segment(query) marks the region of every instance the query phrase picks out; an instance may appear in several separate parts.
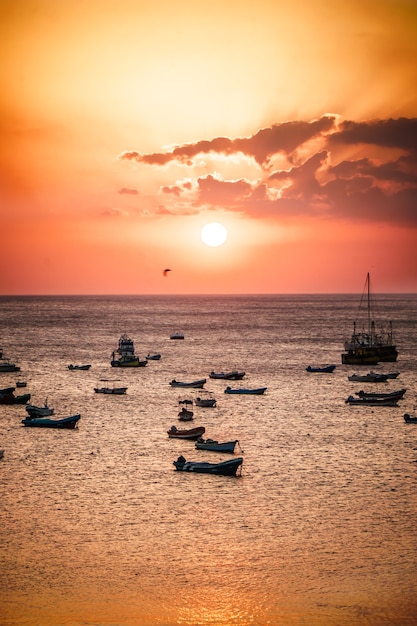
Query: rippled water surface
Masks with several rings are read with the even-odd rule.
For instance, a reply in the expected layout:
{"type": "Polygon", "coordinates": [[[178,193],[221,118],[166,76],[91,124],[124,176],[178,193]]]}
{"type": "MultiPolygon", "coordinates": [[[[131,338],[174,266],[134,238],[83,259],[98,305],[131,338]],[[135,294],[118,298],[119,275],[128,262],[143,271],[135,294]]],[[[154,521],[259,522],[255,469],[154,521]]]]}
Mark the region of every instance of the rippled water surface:
{"type": "Polygon", "coordinates": [[[21,624],[123,626],[174,625],[373,626],[417,624],[416,544],[417,426],[403,422],[403,412],[416,413],[417,296],[380,296],[378,314],[392,320],[400,355],[397,363],[375,366],[376,371],[400,371],[400,377],[383,385],[385,390],[408,388],[398,407],[349,407],[343,400],[365,385],[348,381],[348,374],[368,369],[341,365],[342,340],[350,334],[358,306],[358,296],[189,297],[1,298],[0,341],[5,355],[20,364],[21,373],[0,374],[0,388],[24,379],[35,405],[47,399],[58,418],[79,412],[82,416],[76,431],[23,428],[24,406],[0,406],[0,447],[6,451],[0,463],[1,508],[0,513],[0,623],[5,626],[21,624]],[[218,401],[215,409],[194,407],[194,425],[205,425],[207,436],[221,440],[238,438],[244,459],[241,478],[176,473],[171,462],[181,453],[188,459],[221,460],[230,456],[195,450],[194,443],[168,439],[166,430],[177,422],[178,400],[199,393],[169,388],[170,379],[191,380],[203,377],[218,401]],[[161,352],[161,361],[150,361],[147,367],[121,371],[110,367],[110,358],[122,332],[133,337],[138,355],[161,352]],[[268,387],[265,396],[224,395],[225,382],[207,378],[211,370],[246,370],[245,380],[230,386],[268,387]],[[105,396],[92,391],[103,383],[129,387],[126,396],[105,396]],[[337,364],[334,374],[307,374],[306,365],[337,364]],[[90,371],[68,371],[68,363],[91,363],[90,371]],[[176,330],[186,334],[183,342],[168,339],[176,330]]]}

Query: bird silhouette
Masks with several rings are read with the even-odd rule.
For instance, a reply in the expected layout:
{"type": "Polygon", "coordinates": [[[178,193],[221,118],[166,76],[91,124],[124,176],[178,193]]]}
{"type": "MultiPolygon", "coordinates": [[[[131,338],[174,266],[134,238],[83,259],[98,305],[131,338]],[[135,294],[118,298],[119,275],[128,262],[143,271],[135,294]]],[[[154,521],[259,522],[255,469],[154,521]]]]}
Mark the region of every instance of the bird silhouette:
{"type": "Polygon", "coordinates": [[[168,272],[172,271],[170,270],[172,269],[164,269],[163,271],[163,275],[166,276],[167,276],[168,272]]]}

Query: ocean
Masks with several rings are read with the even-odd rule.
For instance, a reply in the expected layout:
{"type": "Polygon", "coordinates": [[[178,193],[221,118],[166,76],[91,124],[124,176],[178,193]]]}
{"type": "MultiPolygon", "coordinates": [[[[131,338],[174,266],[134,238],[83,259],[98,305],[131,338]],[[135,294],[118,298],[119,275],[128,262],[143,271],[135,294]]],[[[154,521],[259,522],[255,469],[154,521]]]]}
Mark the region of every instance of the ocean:
{"type": "Polygon", "coordinates": [[[417,496],[417,425],[404,423],[403,414],[417,412],[417,295],[377,295],[377,316],[392,322],[399,355],[397,363],[382,363],[370,369],[381,372],[400,371],[399,377],[382,384],[384,391],[408,388],[397,407],[348,406],[344,399],[363,388],[375,390],[375,385],[350,382],[347,375],[368,372],[368,367],[341,365],[342,342],[351,335],[360,300],[359,295],[52,297],[0,297],[0,348],[22,371],[0,374],[1,389],[25,380],[31,403],[41,405],[47,399],[57,418],[81,413],[77,430],[25,428],[20,422],[26,413],[23,405],[0,405],[0,448],[5,450],[0,466],[0,625],[77,626],[407,626],[417,624],[416,533],[417,496]],[[170,439],[166,430],[178,422],[178,400],[202,395],[196,390],[170,388],[170,380],[193,380],[207,377],[205,388],[218,400],[215,408],[194,407],[193,426],[205,425],[207,437],[220,440],[238,439],[244,461],[241,476],[233,477],[176,472],[172,462],[181,454],[189,460],[220,461],[231,455],[196,450],[193,442],[170,439]],[[122,333],[132,338],[140,358],[159,351],[161,359],[139,368],[112,368],[109,363],[122,333]],[[225,385],[268,388],[263,396],[226,395],[225,385]],[[243,381],[212,380],[208,373],[235,369],[247,372],[243,381]],[[127,386],[124,396],[95,394],[94,386],[127,386]],[[334,374],[308,374],[307,365],[337,364],[334,374]],[[69,371],[68,364],[92,364],[88,371],[69,371]],[[174,332],[184,332],[184,341],[169,339],[174,332]]]}

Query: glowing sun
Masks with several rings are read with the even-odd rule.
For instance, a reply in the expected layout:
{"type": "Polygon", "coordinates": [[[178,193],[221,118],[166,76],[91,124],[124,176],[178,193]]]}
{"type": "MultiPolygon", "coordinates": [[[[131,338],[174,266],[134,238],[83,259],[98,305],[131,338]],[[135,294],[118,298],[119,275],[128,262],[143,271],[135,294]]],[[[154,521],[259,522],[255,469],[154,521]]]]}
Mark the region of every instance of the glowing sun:
{"type": "Polygon", "coordinates": [[[226,241],[227,237],[227,231],[224,225],[216,222],[206,224],[201,231],[201,238],[204,244],[208,246],[215,247],[222,245],[226,241]]]}

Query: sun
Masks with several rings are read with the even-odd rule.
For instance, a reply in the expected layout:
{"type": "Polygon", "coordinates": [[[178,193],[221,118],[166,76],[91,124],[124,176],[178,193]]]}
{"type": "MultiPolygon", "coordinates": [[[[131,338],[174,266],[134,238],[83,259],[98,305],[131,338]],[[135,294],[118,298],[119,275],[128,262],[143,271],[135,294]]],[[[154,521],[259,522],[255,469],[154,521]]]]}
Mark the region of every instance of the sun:
{"type": "Polygon", "coordinates": [[[206,224],[201,231],[201,238],[204,244],[211,247],[216,247],[222,245],[227,239],[227,230],[223,224],[216,222],[206,224]]]}

